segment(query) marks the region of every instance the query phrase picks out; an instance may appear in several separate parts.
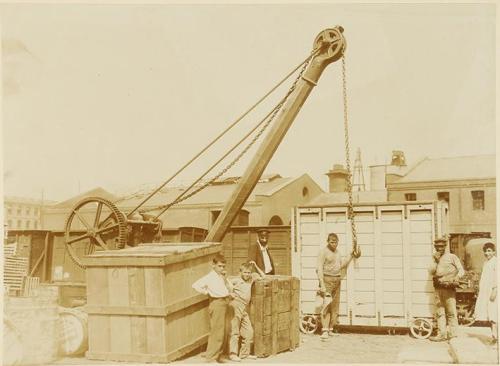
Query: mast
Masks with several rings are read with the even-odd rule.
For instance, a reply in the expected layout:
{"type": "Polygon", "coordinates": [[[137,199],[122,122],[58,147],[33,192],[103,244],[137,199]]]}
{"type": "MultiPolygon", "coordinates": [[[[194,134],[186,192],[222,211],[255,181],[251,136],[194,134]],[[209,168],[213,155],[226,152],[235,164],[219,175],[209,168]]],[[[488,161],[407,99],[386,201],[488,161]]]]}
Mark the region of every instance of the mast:
{"type": "Polygon", "coordinates": [[[282,140],[290,127],[305,101],[318,81],[324,70],[329,64],[340,59],[343,55],[346,45],[342,27],[337,26],[333,28],[323,30],[316,38],[314,42],[314,49],[315,53],[295,88],[283,105],[271,129],[265,137],[255,155],[249,164],[235,189],[206,237],[205,242],[220,242],[250,195],[282,140]]]}

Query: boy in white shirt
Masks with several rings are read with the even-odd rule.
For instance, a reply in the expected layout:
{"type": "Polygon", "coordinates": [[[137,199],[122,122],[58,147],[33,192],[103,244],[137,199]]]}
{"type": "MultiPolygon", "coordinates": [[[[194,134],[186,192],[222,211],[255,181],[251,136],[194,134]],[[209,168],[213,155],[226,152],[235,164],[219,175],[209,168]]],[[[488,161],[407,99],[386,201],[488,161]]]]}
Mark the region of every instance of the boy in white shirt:
{"type": "Polygon", "coordinates": [[[212,261],[212,271],[192,284],[192,288],[198,292],[209,296],[209,306],[210,330],[207,347],[205,354],[206,362],[221,362],[221,357],[225,335],[225,320],[228,304],[232,296],[230,290],[231,286],[228,281],[224,276],[225,272],[226,260],[222,254],[217,254],[212,261]]]}

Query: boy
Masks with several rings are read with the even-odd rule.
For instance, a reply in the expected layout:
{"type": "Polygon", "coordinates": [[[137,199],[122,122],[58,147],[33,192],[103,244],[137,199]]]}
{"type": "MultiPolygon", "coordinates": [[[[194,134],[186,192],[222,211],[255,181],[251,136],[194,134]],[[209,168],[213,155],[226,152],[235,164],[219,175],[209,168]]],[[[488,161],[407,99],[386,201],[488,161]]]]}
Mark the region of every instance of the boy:
{"type": "Polygon", "coordinates": [[[209,296],[209,306],[210,330],[205,357],[207,362],[222,362],[221,357],[225,335],[225,319],[228,303],[231,297],[229,289],[230,285],[224,275],[225,273],[226,260],[222,254],[216,254],[212,261],[212,271],[192,284],[192,288],[198,292],[209,296]]]}
{"type": "Polygon", "coordinates": [[[241,359],[250,358],[250,348],[253,341],[253,331],[248,312],[248,307],[251,297],[251,290],[253,282],[257,279],[264,279],[266,274],[256,265],[255,261],[249,261],[244,263],[240,267],[240,276],[232,281],[234,299],[230,304],[234,311],[234,315],[231,321],[231,333],[229,346],[230,352],[229,359],[233,361],[241,361],[241,359]],[[238,344],[241,336],[241,348],[238,355],[238,344]],[[254,266],[258,274],[251,271],[254,266]]]}

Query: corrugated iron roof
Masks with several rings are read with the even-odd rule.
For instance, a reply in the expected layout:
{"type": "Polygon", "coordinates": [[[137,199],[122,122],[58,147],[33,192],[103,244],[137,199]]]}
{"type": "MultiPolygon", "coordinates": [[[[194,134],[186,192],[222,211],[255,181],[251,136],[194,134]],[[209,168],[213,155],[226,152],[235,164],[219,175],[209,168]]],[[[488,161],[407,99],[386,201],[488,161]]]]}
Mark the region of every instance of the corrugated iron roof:
{"type": "MultiPolygon", "coordinates": [[[[224,184],[212,184],[180,204],[218,204],[222,202],[226,202],[229,198],[236,186],[236,183],[230,183],[226,180],[224,184]]],[[[281,187],[288,184],[299,178],[284,178],[278,176],[271,180],[258,183],[248,198],[247,202],[256,201],[255,195],[266,195],[273,191],[276,187],[281,187]]],[[[144,207],[156,206],[170,203],[174,200],[182,193],[185,188],[179,187],[172,187],[163,189],[152,197],[145,205],[144,207]]],[[[121,207],[135,207],[148,195],[143,193],[133,197],[129,197],[117,201],[116,204],[121,207]]]]}
{"type": "Polygon", "coordinates": [[[52,208],[62,208],[73,207],[76,203],[85,198],[90,197],[100,197],[108,200],[114,203],[118,198],[114,195],[101,187],[98,187],[93,189],[73,197],[67,200],[58,203],[52,206],[52,208]]]}
{"type": "Polygon", "coordinates": [[[406,175],[392,184],[434,181],[447,181],[473,179],[496,178],[496,170],[495,155],[478,155],[476,156],[453,157],[447,158],[426,158],[409,170],[406,175]]]}

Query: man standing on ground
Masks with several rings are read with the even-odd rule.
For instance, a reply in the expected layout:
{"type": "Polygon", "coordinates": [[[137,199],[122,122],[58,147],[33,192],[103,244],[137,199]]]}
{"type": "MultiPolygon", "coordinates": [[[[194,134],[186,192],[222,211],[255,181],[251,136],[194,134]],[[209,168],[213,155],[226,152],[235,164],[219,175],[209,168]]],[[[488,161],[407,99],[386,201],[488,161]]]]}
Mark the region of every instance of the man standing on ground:
{"type": "Polygon", "coordinates": [[[459,285],[459,280],[465,273],[462,265],[458,257],[451,253],[445,251],[447,243],[447,238],[440,238],[435,240],[434,244],[436,252],[434,255],[435,266],[433,269],[433,282],[435,290],[436,308],[436,313],[438,328],[438,335],[428,338],[432,341],[444,341],[456,337],[456,333],[458,325],[458,321],[456,307],[456,289],[459,285]],[[447,325],[449,328],[449,332],[447,332],[447,325]]]}
{"type": "Polygon", "coordinates": [[[248,261],[254,261],[259,268],[263,270],[266,275],[275,275],[275,268],[274,263],[268,249],[269,229],[260,229],[257,231],[258,237],[258,241],[249,244],[248,257],[248,261]]]}
{"type": "Polygon", "coordinates": [[[320,287],[320,291],[326,302],[329,295],[332,300],[329,306],[321,313],[322,333],[321,338],[326,339],[330,336],[337,335],[336,330],[338,319],[338,315],[340,299],[340,294],[341,276],[342,272],[348,265],[352,261],[353,257],[352,252],[348,260],[343,260],[341,253],[337,250],[338,244],[338,236],[334,233],[328,234],[326,247],[320,249],[317,261],[317,273],[320,287]]]}

